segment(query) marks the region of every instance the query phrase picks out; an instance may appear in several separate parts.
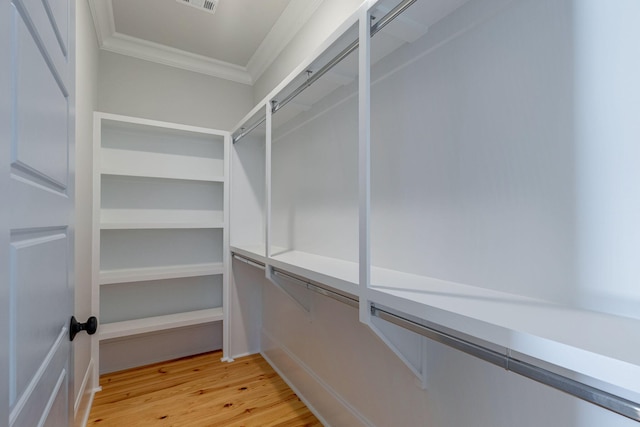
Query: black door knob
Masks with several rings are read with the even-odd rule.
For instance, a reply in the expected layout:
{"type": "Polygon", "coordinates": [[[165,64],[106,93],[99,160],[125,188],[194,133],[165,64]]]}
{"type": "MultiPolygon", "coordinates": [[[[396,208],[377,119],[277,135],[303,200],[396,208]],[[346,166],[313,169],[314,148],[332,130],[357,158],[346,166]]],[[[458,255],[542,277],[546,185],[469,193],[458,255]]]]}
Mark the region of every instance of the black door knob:
{"type": "Polygon", "coordinates": [[[70,322],[70,340],[73,341],[77,333],[84,330],[90,335],[92,335],[97,331],[98,323],[97,318],[93,316],[89,317],[86,323],[79,323],[73,315],[70,322]]]}

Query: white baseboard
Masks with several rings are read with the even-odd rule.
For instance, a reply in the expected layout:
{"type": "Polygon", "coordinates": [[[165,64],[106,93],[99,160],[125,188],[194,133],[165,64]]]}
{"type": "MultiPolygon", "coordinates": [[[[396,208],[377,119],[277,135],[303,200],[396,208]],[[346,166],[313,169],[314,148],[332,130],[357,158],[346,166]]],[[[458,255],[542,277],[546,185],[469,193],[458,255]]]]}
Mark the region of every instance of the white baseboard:
{"type": "Polygon", "coordinates": [[[309,368],[306,364],[263,329],[262,334],[262,349],[261,354],[306,405],[325,427],[340,427],[344,426],[353,427],[375,427],[372,423],[338,394],[332,387],[327,384],[309,368]]]}
{"type": "Polygon", "coordinates": [[[77,397],[74,403],[74,427],[86,427],[90,413],[94,397],[97,390],[93,388],[93,384],[96,384],[96,379],[94,377],[96,371],[94,365],[94,360],[91,359],[86,371],[77,397]]]}

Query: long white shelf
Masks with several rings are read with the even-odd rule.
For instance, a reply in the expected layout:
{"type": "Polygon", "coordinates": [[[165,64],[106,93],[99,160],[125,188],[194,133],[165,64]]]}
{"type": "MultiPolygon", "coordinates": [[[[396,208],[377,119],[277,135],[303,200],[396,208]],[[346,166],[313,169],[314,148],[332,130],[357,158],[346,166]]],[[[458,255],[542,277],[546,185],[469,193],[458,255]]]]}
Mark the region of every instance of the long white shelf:
{"type": "Polygon", "coordinates": [[[241,245],[232,245],[230,248],[232,252],[246,257],[259,262],[265,263],[267,258],[266,257],[266,249],[264,244],[243,244],[241,245]]]}
{"type": "Polygon", "coordinates": [[[208,323],[219,321],[223,320],[223,307],[215,308],[175,314],[151,317],[140,319],[103,324],[99,326],[99,339],[100,341],[140,334],[208,323]]]}
{"type": "Polygon", "coordinates": [[[398,311],[450,328],[523,354],[635,392],[640,394],[640,352],[637,347],[640,340],[640,320],[562,306],[545,301],[386,269],[372,268],[372,283],[378,285],[373,287],[370,297],[373,301],[398,311]]]}
{"type": "Polygon", "coordinates": [[[224,182],[222,160],[160,153],[144,152],[106,148],[102,148],[101,173],[107,175],[113,175],[160,178],[219,182],[224,182]]]}
{"type": "MultiPolygon", "coordinates": [[[[374,285],[367,293],[371,301],[399,312],[449,328],[508,349],[513,352],[549,363],[640,394],[640,352],[637,347],[640,340],[640,319],[618,316],[564,306],[537,299],[372,266],[371,280],[374,285]]],[[[243,245],[230,248],[233,252],[348,293],[360,295],[358,284],[358,264],[298,251],[273,251],[273,257],[266,257],[261,245],[243,245]]]]}
{"type": "Polygon", "coordinates": [[[265,246],[258,244],[247,244],[245,245],[231,245],[231,251],[237,254],[269,265],[326,285],[353,295],[358,295],[359,270],[358,263],[318,255],[306,252],[275,247],[271,247],[271,257],[267,257],[265,253],[265,246]]]}
{"type": "Polygon", "coordinates": [[[358,263],[313,254],[295,250],[288,250],[288,251],[272,248],[272,256],[268,259],[267,263],[274,267],[282,269],[334,288],[358,296],[359,270],[358,263]]]}
{"type": "Polygon", "coordinates": [[[100,271],[99,278],[99,284],[103,285],[132,282],[141,281],[157,280],[199,276],[223,274],[224,268],[222,263],[206,263],[202,264],[196,264],[168,266],[148,268],[125,269],[115,270],[106,270],[100,271]]]}

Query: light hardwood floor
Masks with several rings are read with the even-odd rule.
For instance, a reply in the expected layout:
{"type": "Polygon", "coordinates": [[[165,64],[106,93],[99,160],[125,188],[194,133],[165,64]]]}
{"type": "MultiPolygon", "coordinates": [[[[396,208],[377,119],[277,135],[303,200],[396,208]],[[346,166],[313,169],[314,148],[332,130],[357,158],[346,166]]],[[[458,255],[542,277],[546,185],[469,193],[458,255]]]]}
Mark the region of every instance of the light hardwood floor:
{"type": "Polygon", "coordinates": [[[221,352],[213,352],[113,373],[101,376],[102,391],[96,394],[87,426],[114,427],[176,426],[225,426],[264,427],[268,426],[291,427],[301,426],[318,427],[323,426],[260,355],[247,356],[230,363],[220,362],[221,352]]]}

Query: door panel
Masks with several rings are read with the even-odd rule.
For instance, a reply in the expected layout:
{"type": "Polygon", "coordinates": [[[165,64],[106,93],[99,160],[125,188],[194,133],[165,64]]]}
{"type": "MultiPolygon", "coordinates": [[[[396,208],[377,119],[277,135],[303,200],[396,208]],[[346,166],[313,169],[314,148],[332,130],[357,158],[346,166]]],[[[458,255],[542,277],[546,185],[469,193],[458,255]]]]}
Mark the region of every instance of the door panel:
{"type": "Polygon", "coordinates": [[[44,427],[59,427],[55,424],[57,420],[63,419],[67,410],[68,412],[70,395],[69,392],[69,382],[67,376],[67,372],[63,372],[60,377],[53,394],[52,392],[50,403],[43,414],[41,425],[44,427]]]}
{"type": "Polygon", "coordinates": [[[68,37],[68,6],[69,8],[68,0],[42,0],[46,8],[62,49],[63,52],[66,56],[68,37]]]}
{"type": "Polygon", "coordinates": [[[60,312],[59,307],[66,307],[68,303],[67,253],[68,240],[65,229],[54,229],[46,231],[32,231],[15,233],[12,237],[11,249],[11,269],[13,273],[11,280],[11,330],[17,339],[12,347],[11,364],[11,372],[15,372],[15,397],[19,398],[27,389],[40,365],[54,345],[63,325],[68,321],[66,312],[60,312]]]}
{"type": "Polygon", "coordinates": [[[18,16],[15,23],[17,27],[16,54],[16,68],[14,88],[15,92],[16,136],[13,141],[13,149],[14,167],[34,175],[37,181],[42,181],[60,190],[67,189],[68,164],[67,141],[68,137],[66,118],[68,113],[67,99],[61,88],[49,69],[38,47],[21,16],[18,16]]]}
{"type": "Polygon", "coordinates": [[[0,90],[10,95],[0,99],[0,108],[7,114],[0,118],[0,187],[4,208],[0,218],[0,272],[2,276],[0,319],[0,427],[69,426],[73,407],[69,395],[71,347],[68,328],[73,306],[73,184],[74,122],[71,114],[73,102],[73,4],[63,0],[14,0],[0,2],[0,42],[7,50],[0,50],[0,90]]]}
{"type": "MultiPolygon", "coordinates": [[[[10,305],[9,296],[9,255],[10,249],[8,228],[10,211],[4,207],[9,194],[9,173],[11,154],[10,140],[12,104],[10,96],[0,96],[0,194],[2,206],[0,210],[0,382],[0,427],[8,426],[9,400],[9,309],[10,305]]],[[[11,61],[11,52],[12,28],[11,24],[12,12],[12,4],[6,1],[0,1],[0,93],[5,94],[11,93],[11,69],[9,65],[11,61]]]]}
{"type": "Polygon", "coordinates": [[[14,0],[12,1],[28,28],[41,51],[42,55],[54,76],[64,88],[65,95],[70,88],[69,81],[72,69],[68,56],[68,52],[63,49],[57,36],[51,20],[45,8],[42,0],[14,0]]]}
{"type": "MultiPolygon", "coordinates": [[[[68,408],[62,412],[50,412],[51,403],[58,399],[56,394],[64,390],[68,390],[69,374],[68,331],[61,331],[50,351],[46,356],[43,364],[35,373],[33,380],[27,389],[13,405],[10,413],[9,426],[18,427],[34,427],[42,425],[50,418],[49,422],[57,422],[56,427],[63,427],[68,425],[68,408]],[[54,419],[50,416],[57,416],[61,418],[54,419]],[[59,384],[62,379],[63,384],[59,384]]],[[[69,398],[65,397],[65,401],[69,398]]]]}

